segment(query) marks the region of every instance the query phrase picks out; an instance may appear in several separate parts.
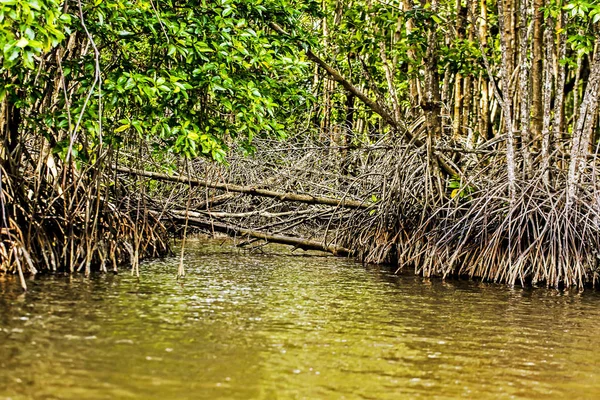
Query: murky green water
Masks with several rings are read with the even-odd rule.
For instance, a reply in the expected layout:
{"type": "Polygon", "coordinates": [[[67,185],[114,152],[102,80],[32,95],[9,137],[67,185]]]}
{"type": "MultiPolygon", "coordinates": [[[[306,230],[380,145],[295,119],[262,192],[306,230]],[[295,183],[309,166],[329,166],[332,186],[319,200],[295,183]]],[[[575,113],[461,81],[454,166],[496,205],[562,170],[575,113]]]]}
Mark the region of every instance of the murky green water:
{"type": "Polygon", "coordinates": [[[324,399],[483,398],[600,398],[600,372],[597,353],[600,348],[600,296],[590,291],[580,294],[541,289],[527,290],[475,283],[430,281],[407,276],[399,277],[337,258],[251,255],[213,244],[196,243],[187,253],[187,278],[182,282],[175,281],[176,259],[145,263],[140,281],[125,274],[85,277],[39,277],[29,282],[30,291],[23,295],[12,277],[0,277],[0,399],[324,399]]]}

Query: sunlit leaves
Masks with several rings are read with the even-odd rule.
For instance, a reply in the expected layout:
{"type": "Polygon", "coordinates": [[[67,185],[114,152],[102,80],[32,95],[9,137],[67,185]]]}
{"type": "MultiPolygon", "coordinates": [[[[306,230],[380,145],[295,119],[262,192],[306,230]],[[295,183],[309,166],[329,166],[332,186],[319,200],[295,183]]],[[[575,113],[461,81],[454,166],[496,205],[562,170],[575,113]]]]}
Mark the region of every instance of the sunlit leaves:
{"type": "Polygon", "coordinates": [[[599,13],[600,7],[600,3],[598,1],[578,0],[572,0],[567,3],[564,8],[569,14],[572,17],[578,16],[584,18],[592,18],[594,23],[598,22],[600,17],[596,17],[599,13]]]}
{"type": "Polygon", "coordinates": [[[97,16],[96,21],[87,21],[93,36],[107,44],[104,57],[114,65],[103,73],[104,85],[105,113],[127,114],[126,122],[115,124],[107,123],[113,134],[124,134],[135,131],[152,141],[157,141],[164,145],[156,147],[160,151],[173,151],[189,157],[205,155],[224,162],[227,143],[235,139],[245,146],[251,143],[253,137],[266,135],[283,136],[285,131],[280,121],[290,116],[279,111],[283,101],[287,107],[294,101],[306,101],[310,97],[306,91],[304,96],[291,95],[299,90],[297,82],[306,76],[307,64],[302,61],[295,45],[268,31],[268,21],[286,23],[294,20],[300,14],[296,7],[284,1],[259,1],[221,0],[213,2],[183,2],[175,4],[158,2],[155,9],[149,2],[97,2],[88,14],[97,16]]]}
{"type": "Polygon", "coordinates": [[[80,20],[77,4],[67,8],[71,15],[63,14],[62,4],[57,0],[0,0],[0,48],[4,75],[12,77],[0,83],[0,96],[27,90],[26,96],[19,95],[16,101],[30,106],[44,95],[42,90],[64,80],[68,93],[54,93],[52,112],[29,115],[33,127],[47,126],[57,155],[66,151],[63,140],[74,127],[74,116],[80,116],[78,143],[73,153],[76,159],[83,160],[102,142],[112,146],[141,139],[157,152],[173,152],[189,157],[206,156],[225,163],[226,149],[235,142],[250,150],[253,138],[260,136],[284,137],[284,122],[294,121],[295,116],[288,110],[304,106],[311,98],[308,89],[308,67],[294,41],[269,30],[269,22],[276,22],[293,32],[298,32],[298,19],[306,7],[314,7],[314,2],[297,2],[285,0],[150,1],[146,0],[82,1],[84,22],[80,20]],[[99,49],[100,79],[95,81],[96,67],[93,46],[99,49]],[[71,40],[50,56],[49,51],[72,34],[71,40]],[[30,73],[45,56],[47,64],[35,74],[30,73]],[[58,69],[54,55],[64,57],[58,69]]]}
{"type": "Polygon", "coordinates": [[[35,58],[60,43],[68,32],[68,26],[70,22],[70,17],[62,12],[61,2],[54,0],[0,0],[0,56],[3,71],[12,68],[15,73],[17,68],[33,69],[35,66],[35,58]]]}

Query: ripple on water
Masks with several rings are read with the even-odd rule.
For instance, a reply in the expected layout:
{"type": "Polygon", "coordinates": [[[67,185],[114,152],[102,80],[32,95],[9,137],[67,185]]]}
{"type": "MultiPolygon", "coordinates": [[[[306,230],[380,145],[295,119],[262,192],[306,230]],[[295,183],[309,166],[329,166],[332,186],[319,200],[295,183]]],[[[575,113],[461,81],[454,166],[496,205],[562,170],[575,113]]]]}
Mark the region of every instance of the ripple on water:
{"type": "MultiPolygon", "coordinates": [[[[564,293],[551,290],[511,289],[505,286],[468,282],[445,282],[395,275],[346,260],[331,258],[250,255],[216,242],[196,242],[186,250],[186,279],[176,280],[177,258],[144,263],[140,280],[127,275],[63,276],[40,276],[31,281],[29,293],[21,293],[15,280],[8,276],[0,279],[0,398],[123,399],[306,398],[365,398],[369,399],[426,398],[600,398],[600,373],[594,350],[600,346],[600,296],[594,292],[564,293]]],[[[289,252],[276,246],[275,252],[289,252]]]]}

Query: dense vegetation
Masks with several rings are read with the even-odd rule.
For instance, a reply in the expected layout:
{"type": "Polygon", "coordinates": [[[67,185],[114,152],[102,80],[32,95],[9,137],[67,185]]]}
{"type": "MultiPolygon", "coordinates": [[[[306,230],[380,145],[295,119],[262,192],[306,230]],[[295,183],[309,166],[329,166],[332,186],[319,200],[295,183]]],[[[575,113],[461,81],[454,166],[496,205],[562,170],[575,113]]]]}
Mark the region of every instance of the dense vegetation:
{"type": "Polygon", "coordinates": [[[598,104],[600,80],[600,3],[593,1],[502,0],[409,2],[399,1],[113,1],[0,0],[0,139],[0,270],[23,273],[43,269],[91,272],[130,262],[137,273],[139,258],[167,253],[166,231],[192,226],[358,256],[366,261],[399,263],[426,275],[468,275],[499,281],[581,286],[597,282],[597,250],[600,246],[600,189],[595,175],[599,130],[598,104]]]}

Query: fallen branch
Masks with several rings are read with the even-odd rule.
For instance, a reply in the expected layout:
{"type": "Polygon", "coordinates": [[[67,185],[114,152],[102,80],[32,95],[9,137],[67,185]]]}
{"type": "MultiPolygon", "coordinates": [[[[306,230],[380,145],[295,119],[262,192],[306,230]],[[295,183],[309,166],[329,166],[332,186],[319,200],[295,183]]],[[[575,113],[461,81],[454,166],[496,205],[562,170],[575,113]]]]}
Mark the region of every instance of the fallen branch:
{"type": "MultiPolygon", "coordinates": [[[[218,212],[202,211],[196,212],[190,211],[189,215],[193,217],[207,216],[217,218],[244,218],[253,216],[257,216],[265,218],[278,218],[292,216],[297,216],[315,213],[315,209],[308,209],[310,210],[295,211],[297,210],[283,212],[273,213],[263,210],[258,210],[246,212],[233,213],[225,212],[218,212]]],[[[173,213],[182,214],[178,211],[172,212],[173,213]]]]}
{"type": "Polygon", "coordinates": [[[283,201],[295,202],[309,204],[319,204],[346,208],[361,209],[366,209],[373,205],[366,203],[360,201],[323,197],[285,192],[278,192],[266,189],[262,189],[249,186],[245,186],[229,184],[216,183],[179,176],[172,176],[165,174],[122,167],[116,167],[117,172],[146,177],[157,180],[168,181],[215,189],[246,194],[254,196],[273,198],[283,201]]]}
{"type": "MultiPolygon", "coordinates": [[[[254,230],[242,228],[227,224],[212,221],[207,221],[200,218],[188,217],[187,221],[189,225],[208,230],[212,232],[214,231],[224,233],[231,236],[246,236],[262,240],[271,243],[276,243],[290,245],[305,250],[315,250],[327,252],[337,256],[351,256],[353,251],[344,247],[317,241],[296,237],[270,234],[254,230]]],[[[171,220],[182,221],[186,220],[184,215],[175,214],[171,216],[171,220]]]]}

